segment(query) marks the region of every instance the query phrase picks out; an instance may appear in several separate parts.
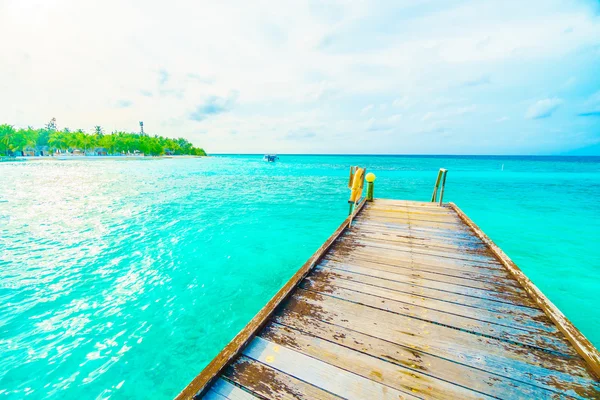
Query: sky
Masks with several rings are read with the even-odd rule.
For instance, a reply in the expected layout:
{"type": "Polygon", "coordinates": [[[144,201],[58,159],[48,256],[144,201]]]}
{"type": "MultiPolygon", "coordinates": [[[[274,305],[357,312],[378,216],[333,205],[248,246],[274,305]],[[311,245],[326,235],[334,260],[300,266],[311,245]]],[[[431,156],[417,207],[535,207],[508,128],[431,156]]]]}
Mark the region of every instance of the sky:
{"type": "Polygon", "coordinates": [[[59,128],[92,130],[98,124],[106,131],[138,131],[141,120],[147,133],[186,138],[211,153],[268,153],[469,154],[564,154],[584,147],[600,148],[600,0],[538,0],[520,1],[442,0],[296,1],[102,0],[0,0],[0,123],[41,127],[55,116],[59,128]]]}

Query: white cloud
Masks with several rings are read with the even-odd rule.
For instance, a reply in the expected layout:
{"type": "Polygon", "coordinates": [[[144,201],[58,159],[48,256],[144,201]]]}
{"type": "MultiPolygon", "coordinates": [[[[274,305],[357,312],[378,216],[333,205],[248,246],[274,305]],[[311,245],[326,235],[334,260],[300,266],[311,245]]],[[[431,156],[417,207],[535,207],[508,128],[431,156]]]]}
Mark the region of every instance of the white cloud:
{"type": "Polygon", "coordinates": [[[579,113],[579,116],[588,117],[600,117],[600,90],[591,95],[586,101],[583,107],[583,111],[579,113]]]}
{"type": "MultiPolygon", "coordinates": [[[[413,136],[417,132],[462,132],[452,143],[471,143],[482,124],[500,114],[515,122],[523,115],[522,102],[547,92],[553,83],[538,78],[553,74],[558,85],[576,74],[568,60],[600,44],[600,18],[578,3],[566,4],[557,0],[505,1],[420,2],[416,11],[414,1],[348,2],[319,3],[301,2],[209,2],[181,0],[167,7],[158,0],[105,1],[77,0],[48,1],[34,0],[0,0],[0,37],[12,38],[3,42],[3,56],[0,62],[0,123],[40,126],[56,116],[59,126],[89,129],[100,123],[106,129],[136,130],[141,119],[149,133],[186,137],[212,151],[262,151],[266,146],[274,151],[370,152],[419,151],[423,144],[413,136]],[[367,129],[385,127],[372,133],[394,132],[369,150],[361,141],[367,129]],[[232,142],[231,131],[238,132],[232,142]]],[[[582,73],[575,85],[553,91],[570,104],[566,90],[586,83],[582,73]]],[[[494,139],[511,141],[511,132],[494,139]]]]}
{"type": "Polygon", "coordinates": [[[529,119],[540,119],[549,117],[563,104],[563,100],[556,98],[548,98],[546,99],[540,100],[531,105],[528,109],[525,116],[529,119]]]}
{"type": "Polygon", "coordinates": [[[374,107],[375,106],[371,104],[365,107],[361,110],[360,115],[363,116],[369,113],[374,107]]]}

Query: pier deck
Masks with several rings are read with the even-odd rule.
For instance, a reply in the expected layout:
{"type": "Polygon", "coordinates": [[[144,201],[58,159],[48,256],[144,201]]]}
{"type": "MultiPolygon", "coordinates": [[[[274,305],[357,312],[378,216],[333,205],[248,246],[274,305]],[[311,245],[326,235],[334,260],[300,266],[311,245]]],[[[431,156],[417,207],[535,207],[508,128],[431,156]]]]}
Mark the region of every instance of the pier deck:
{"type": "Polygon", "coordinates": [[[179,398],[234,399],[272,398],[341,399],[467,399],[478,398],[527,399],[600,398],[600,382],[598,378],[598,352],[503,253],[454,204],[439,206],[433,203],[377,199],[359,206],[350,228],[347,220],[261,311],[179,396],[179,398]]]}

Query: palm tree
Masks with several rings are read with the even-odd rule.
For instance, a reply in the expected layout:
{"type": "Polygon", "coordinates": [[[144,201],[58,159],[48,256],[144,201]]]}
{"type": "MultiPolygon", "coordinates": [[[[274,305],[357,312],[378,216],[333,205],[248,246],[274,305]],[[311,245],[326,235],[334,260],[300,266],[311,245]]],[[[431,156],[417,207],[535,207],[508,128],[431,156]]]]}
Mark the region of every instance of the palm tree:
{"type": "Polygon", "coordinates": [[[65,132],[57,131],[55,131],[50,134],[49,141],[50,146],[55,149],[61,150],[68,149],[67,136],[69,133],[68,128],[65,128],[65,132]]]}
{"type": "Polygon", "coordinates": [[[0,127],[0,148],[3,148],[6,155],[8,155],[8,151],[11,150],[11,146],[15,136],[16,132],[13,126],[6,124],[2,124],[0,127]]]}

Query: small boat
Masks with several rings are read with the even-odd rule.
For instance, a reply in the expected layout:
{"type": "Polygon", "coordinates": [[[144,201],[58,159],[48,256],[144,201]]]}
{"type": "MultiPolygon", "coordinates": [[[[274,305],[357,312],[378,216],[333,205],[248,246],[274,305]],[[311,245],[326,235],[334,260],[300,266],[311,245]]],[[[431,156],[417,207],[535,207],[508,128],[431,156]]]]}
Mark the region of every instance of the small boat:
{"type": "Polygon", "coordinates": [[[263,158],[263,161],[270,162],[274,162],[280,159],[279,158],[277,155],[273,154],[265,154],[263,158]]]}

